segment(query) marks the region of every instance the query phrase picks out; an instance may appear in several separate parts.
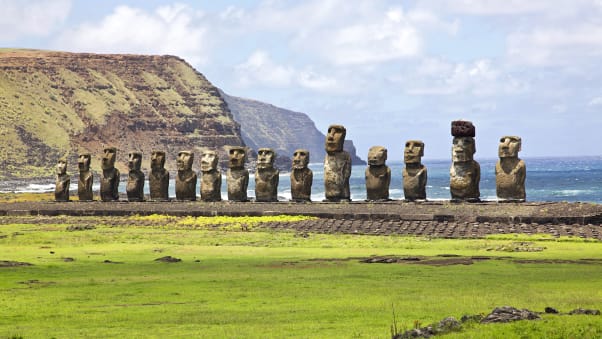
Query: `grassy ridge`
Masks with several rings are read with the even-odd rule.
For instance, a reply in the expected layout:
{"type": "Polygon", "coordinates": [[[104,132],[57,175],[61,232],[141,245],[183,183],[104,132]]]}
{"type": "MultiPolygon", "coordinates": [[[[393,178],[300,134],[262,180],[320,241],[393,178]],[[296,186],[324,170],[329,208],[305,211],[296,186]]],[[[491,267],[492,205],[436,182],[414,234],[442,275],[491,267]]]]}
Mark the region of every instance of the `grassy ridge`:
{"type": "MultiPolygon", "coordinates": [[[[111,226],[94,223],[94,218],[73,218],[72,224],[13,224],[0,226],[0,259],[31,263],[35,266],[0,268],[0,337],[22,336],[26,338],[69,337],[243,337],[247,338],[306,337],[376,338],[388,336],[394,308],[400,327],[410,328],[416,323],[427,324],[449,316],[487,312],[496,306],[508,305],[539,311],[550,305],[564,312],[579,307],[602,308],[602,262],[545,264],[544,260],[602,259],[601,242],[552,241],[545,237],[511,237],[480,240],[454,240],[367,236],[311,234],[307,237],[290,232],[268,232],[261,228],[262,218],[181,218],[152,216],[128,218],[127,225],[149,218],[165,222],[161,227],[121,226],[117,217],[111,226]],[[477,261],[471,265],[366,264],[357,258],[375,255],[419,256],[434,257],[442,254],[493,256],[493,260],[477,261]],[[546,247],[542,252],[504,252],[495,250],[517,241],[528,242],[536,247],[546,247]],[[80,224],[95,225],[94,229],[69,232],[66,227],[80,224]],[[178,263],[162,263],[153,260],[168,255],[183,259],[178,263]],[[514,259],[533,259],[533,263],[517,263],[514,259]]],[[[544,316],[544,320],[501,325],[477,325],[451,337],[587,337],[594,338],[602,335],[602,316],[544,316]]]]}

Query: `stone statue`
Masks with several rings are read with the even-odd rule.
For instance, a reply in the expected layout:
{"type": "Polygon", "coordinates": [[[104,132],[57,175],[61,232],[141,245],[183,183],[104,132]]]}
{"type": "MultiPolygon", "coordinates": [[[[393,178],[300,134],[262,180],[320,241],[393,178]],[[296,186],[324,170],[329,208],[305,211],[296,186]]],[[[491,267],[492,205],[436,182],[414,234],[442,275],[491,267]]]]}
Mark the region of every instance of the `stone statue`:
{"type": "Polygon", "coordinates": [[[255,173],[255,189],[256,201],[261,202],[273,202],[278,201],[277,194],[279,179],[279,170],[273,167],[274,161],[276,157],[276,154],[272,148],[261,148],[258,150],[257,169],[255,173]]]}
{"type": "Polygon", "coordinates": [[[156,201],[168,201],[169,199],[168,193],[169,183],[169,172],[164,168],[166,157],[165,152],[161,151],[153,151],[151,157],[151,171],[149,177],[149,183],[150,199],[156,201]]]}
{"type": "Polygon", "coordinates": [[[93,201],[93,194],[92,190],[93,182],[93,174],[90,170],[91,156],[89,153],[79,154],[78,159],[79,176],[78,185],[78,197],[80,201],[93,201]]]}
{"type": "Polygon", "coordinates": [[[450,189],[452,200],[460,201],[475,202],[480,201],[480,193],[479,189],[480,175],[480,165],[473,158],[476,148],[474,139],[475,133],[474,125],[468,121],[453,121],[452,124],[453,145],[452,150],[452,165],[450,171],[450,189]]]}
{"type": "Polygon", "coordinates": [[[192,169],[194,158],[194,154],[189,151],[179,151],[177,159],[177,168],[178,170],[176,178],[176,185],[175,189],[176,193],[176,199],[180,201],[196,201],[196,194],[197,174],[192,169]]]}
{"type": "Polygon", "coordinates": [[[200,189],[201,201],[221,201],[221,187],[222,179],[220,170],[218,168],[219,157],[217,151],[208,150],[203,151],[201,156],[200,189]]]}
{"type": "Polygon", "coordinates": [[[369,149],[368,156],[368,166],[365,172],[365,180],[367,195],[367,201],[385,201],[389,200],[389,187],[391,179],[391,169],[385,164],[387,157],[387,149],[381,146],[374,146],[369,149]]]}
{"type": "Polygon", "coordinates": [[[114,167],[117,151],[115,147],[104,148],[104,153],[102,159],[101,165],[102,169],[102,173],[100,187],[100,194],[101,200],[106,202],[111,201],[119,201],[119,195],[118,190],[119,186],[120,174],[119,170],[114,167]]]}
{"type": "Polygon", "coordinates": [[[294,151],[292,163],[292,170],[290,176],[292,201],[301,202],[307,202],[311,201],[311,189],[313,181],[313,174],[312,170],[308,168],[308,166],[310,159],[310,154],[308,150],[304,149],[298,149],[294,151]]]}
{"type": "Polygon", "coordinates": [[[350,201],[350,193],[349,180],[351,173],[351,159],[349,153],[343,150],[343,144],[345,139],[346,131],[345,127],[341,125],[331,125],[328,129],[328,133],[326,137],[325,145],[325,149],[327,153],[324,163],[324,169],[325,201],[331,202],[350,201]]]}
{"type": "Polygon", "coordinates": [[[496,165],[495,171],[496,177],[496,191],[498,199],[508,201],[525,201],[526,197],[525,187],[526,169],[525,162],[518,157],[518,153],[521,149],[521,138],[516,136],[505,136],[501,138],[498,150],[499,160],[496,165]]]}
{"type": "Polygon", "coordinates": [[[55,197],[55,201],[69,201],[69,196],[70,176],[66,173],[67,167],[67,158],[60,158],[56,166],[56,174],[55,197]]]}
{"type": "Polygon", "coordinates": [[[427,168],[421,163],[421,159],[424,154],[424,143],[419,140],[410,140],[406,142],[404,150],[404,160],[405,166],[402,173],[403,179],[403,187],[405,200],[409,201],[420,200],[426,200],[427,168]]]}
{"type": "Polygon", "coordinates": [[[128,166],[129,170],[128,179],[126,190],[128,201],[133,202],[137,202],[144,201],[144,184],[145,178],[144,173],[140,170],[141,166],[142,158],[142,153],[138,152],[131,152],[128,156],[128,166]]]}
{"type": "Polygon", "coordinates": [[[227,172],[228,201],[248,201],[247,196],[247,190],[249,179],[249,172],[244,167],[246,160],[246,151],[244,147],[233,146],[229,150],[229,168],[227,172]]]}

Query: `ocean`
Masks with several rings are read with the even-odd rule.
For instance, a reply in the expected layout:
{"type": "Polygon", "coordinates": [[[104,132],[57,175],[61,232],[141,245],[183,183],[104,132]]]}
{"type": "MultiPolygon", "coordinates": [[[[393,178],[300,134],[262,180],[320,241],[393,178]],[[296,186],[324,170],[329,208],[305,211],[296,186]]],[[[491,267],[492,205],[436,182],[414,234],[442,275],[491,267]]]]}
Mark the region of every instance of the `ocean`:
{"type": "MultiPolygon", "coordinates": [[[[592,155],[592,157],[548,158],[524,158],[527,169],[526,185],[527,201],[550,201],[589,202],[602,203],[602,157],[592,155]]],[[[426,160],[422,162],[428,169],[427,200],[450,200],[449,183],[449,169],[451,164],[451,160],[426,160]]],[[[494,168],[498,159],[477,159],[481,167],[480,191],[482,200],[496,201],[494,168]]],[[[54,184],[51,180],[43,181],[38,180],[34,182],[12,181],[0,182],[0,192],[51,192],[54,188],[54,184]]],[[[366,166],[353,166],[350,182],[351,196],[352,200],[364,200],[366,196],[364,177],[366,166]]],[[[403,162],[388,162],[392,172],[390,191],[390,199],[403,199],[402,174],[403,162]]],[[[312,201],[320,201],[324,199],[323,163],[314,163],[309,165],[314,173],[314,180],[312,188],[312,201]]],[[[291,198],[289,173],[281,173],[279,185],[279,199],[285,201],[291,198]]],[[[249,198],[254,197],[254,179],[251,173],[248,191],[249,198]]],[[[226,179],[224,174],[222,192],[223,200],[227,199],[226,179]]],[[[73,176],[71,182],[71,190],[77,190],[77,177],[73,176]]],[[[175,184],[172,179],[170,186],[170,196],[175,197],[175,184]]],[[[120,192],[125,192],[126,179],[122,178],[120,186],[120,192]]],[[[96,173],[94,190],[99,190],[98,175],[96,173]]],[[[144,187],[148,194],[148,182],[144,187]]],[[[171,178],[175,178],[174,172],[171,178]]]]}

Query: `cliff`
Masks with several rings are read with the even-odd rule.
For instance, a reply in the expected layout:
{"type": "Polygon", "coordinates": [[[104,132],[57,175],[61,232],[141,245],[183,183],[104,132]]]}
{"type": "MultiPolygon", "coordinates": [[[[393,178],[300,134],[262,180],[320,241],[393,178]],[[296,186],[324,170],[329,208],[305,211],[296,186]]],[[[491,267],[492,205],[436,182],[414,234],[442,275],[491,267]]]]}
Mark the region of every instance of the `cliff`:
{"type": "MultiPolygon", "coordinates": [[[[166,168],[174,170],[177,151],[187,149],[199,154],[204,147],[218,149],[223,155],[226,145],[244,145],[240,132],[240,126],[234,119],[226,103],[215,87],[201,74],[180,58],[172,56],[108,55],[22,50],[0,49],[0,178],[31,178],[51,175],[58,158],[66,155],[69,159],[69,173],[77,173],[76,157],[79,152],[90,152],[93,158],[92,169],[100,169],[100,157],[105,146],[118,147],[117,167],[126,173],[127,152],[136,150],[144,153],[143,169],[148,169],[151,150],[165,150],[168,156],[166,168]]],[[[194,167],[198,169],[198,157],[194,167]]]]}
{"type": "MultiPolygon", "coordinates": [[[[280,157],[291,157],[295,149],[304,148],[310,150],[311,162],[323,162],[325,155],[324,145],[325,135],[317,129],[314,123],[306,114],[292,111],[277,107],[273,105],[253,100],[228,95],[221,92],[231,111],[235,120],[241,124],[242,137],[246,145],[255,150],[262,147],[274,148],[280,157]]],[[[343,148],[351,154],[353,164],[367,164],[358,156],[352,141],[346,140],[343,148]]]]}

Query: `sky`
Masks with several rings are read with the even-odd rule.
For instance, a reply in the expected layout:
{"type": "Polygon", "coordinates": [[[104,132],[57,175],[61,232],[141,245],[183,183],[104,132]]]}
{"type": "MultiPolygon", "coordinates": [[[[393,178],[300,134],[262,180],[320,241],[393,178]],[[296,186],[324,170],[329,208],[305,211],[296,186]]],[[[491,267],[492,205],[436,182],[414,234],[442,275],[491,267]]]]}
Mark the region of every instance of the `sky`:
{"type": "Polygon", "coordinates": [[[602,148],[602,0],[425,0],[403,1],[369,0],[162,1],[0,0],[0,47],[103,53],[168,54],[181,57],[228,94],[257,100],[308,114],[323,133],[330,124],[343,124],[363,159],[372,145],[387,147],[390,160],[402,160],[405,141],[415,139],[425,141],[425,159],[446,159],[451,157],[451,120],[471,120],[476,126],[476,158],[496,158],[499,139],[506,134],[523,137],[520,157],[601,155],[602,148]]]}

